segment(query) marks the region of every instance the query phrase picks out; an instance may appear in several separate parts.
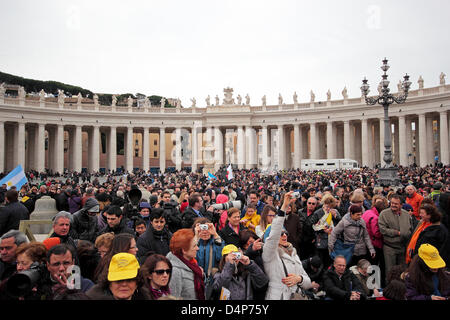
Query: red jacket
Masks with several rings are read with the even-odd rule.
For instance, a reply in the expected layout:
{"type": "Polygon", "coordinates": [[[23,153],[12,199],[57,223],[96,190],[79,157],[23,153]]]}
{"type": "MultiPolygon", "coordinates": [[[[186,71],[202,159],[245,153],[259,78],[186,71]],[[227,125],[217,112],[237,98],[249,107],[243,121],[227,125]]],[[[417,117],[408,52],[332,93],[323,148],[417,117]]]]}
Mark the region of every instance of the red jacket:
{"type": "Polygon", "coordinates": [[[412,198],[406,197],[406,203],[411,205],[413,207],[413,211],[414,215],[417,219],[420,219],[419,214],[419,208],[423,199],[423,196],[422,196],[416,192],[415,192],[412,198]]]}
{"type": "Polygon", "coordinates": [[[366,227],[372,242],[372,245],[377,248],[382,248],[383,246],[383,237],[380,231],[378,224],[379,213],[375,207],[373,207],[369,210],[366,210],[362,216],[362,217],[366,223],[366,227]]]}

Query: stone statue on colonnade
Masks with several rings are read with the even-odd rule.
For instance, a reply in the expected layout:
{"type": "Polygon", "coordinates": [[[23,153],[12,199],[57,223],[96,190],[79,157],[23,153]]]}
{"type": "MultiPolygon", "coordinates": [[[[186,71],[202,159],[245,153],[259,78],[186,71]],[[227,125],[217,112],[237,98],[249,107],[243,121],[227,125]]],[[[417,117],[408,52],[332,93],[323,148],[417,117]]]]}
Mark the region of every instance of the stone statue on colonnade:
{"type": "Polygon", "coordinates": [[[442,72],[441,71],[440,78],[440,85],[445,85],[445,79],[446,75],[442,72]]]}
{"type": "Polygon", "coordinates": [[[246,105],[250,105],[250,98],[248,94],[247,94],[245,98],[246,98],[246,105]]]}
{"type": "Polygon", "coordinates": [[[206,99],[205,99],[207,107],[210,107],[210,95],[208,95],[206,99]]]}
{"type": "Polygon", "coordinates": [[[419,89],[423,89],[424,87],[424,81],[421,75],[420,75],[418,80],[419,88],[419,89]]]}

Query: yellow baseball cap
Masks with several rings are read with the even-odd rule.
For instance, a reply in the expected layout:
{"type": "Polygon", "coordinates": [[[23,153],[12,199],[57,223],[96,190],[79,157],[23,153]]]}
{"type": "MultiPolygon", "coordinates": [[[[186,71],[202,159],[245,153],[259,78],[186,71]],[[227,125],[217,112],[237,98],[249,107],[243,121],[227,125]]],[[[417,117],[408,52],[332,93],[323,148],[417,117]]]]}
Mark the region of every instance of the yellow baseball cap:
{"type": "Polygon", "coordinates": [[[123,252],[117,254],[112,257],[109,267],[108,274],[108,281],[117,281],[129,279],[132,279],[136,277],[138,273],[138,269],[140,268],[139,264],[136,258],[133,254],[123,252]]]}
{"type": "Polygon", "coordinates": [[[238,252],[239,250],[235,245],[229,244],[230,245],[226,245],[222,250],[222,256],[223,256],[230,253],[234,252],[238,252]]]}
{"type": "Polygon", "coordinates": [[[420,245],[418,252],[419,257],[423,260],[429,268],[433,269],[437,269],[445,267],[446,265],[445,261],[441,258],[437,249],[433,246],[427,243],[420,245]]]}

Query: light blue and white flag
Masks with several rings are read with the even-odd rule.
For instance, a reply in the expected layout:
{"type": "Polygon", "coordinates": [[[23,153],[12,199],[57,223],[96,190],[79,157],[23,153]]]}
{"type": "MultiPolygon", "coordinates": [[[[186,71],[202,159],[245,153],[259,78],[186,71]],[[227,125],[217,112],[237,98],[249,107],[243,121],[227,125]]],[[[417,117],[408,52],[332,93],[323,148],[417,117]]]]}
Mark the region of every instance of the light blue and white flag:
{"type": "Polygon", "coordinates": [[[213,179],[217,179],[216,175],[215,177],[211,172],[208,172],[208,178],[209,180],[213,179]]]}
{"type": "Polygon", "coordinates": [[[21,165],[19,165],[14,169],[5,177],[1,180],[0,181],[0,185],[5,184],[7,185],[7,190],[9,190],[12,186],[16,186],[17,189],[19,189],[25,184],[28,182],[24,171],[21,165]]]}

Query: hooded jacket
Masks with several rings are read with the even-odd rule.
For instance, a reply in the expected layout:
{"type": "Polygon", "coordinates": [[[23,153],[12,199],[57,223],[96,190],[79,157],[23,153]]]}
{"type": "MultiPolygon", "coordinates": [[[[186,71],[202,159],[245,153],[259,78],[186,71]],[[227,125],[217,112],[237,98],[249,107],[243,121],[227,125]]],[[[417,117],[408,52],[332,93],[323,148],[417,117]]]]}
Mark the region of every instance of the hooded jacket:
{"type": "Polygon", "coordinates": [[[73,214],[71,224],[71,228],[73,232],[73,238],[76,239],[86,240],[94,243],[97,236],[98,230],[98,222],[97,215],[89,216],[88,210],[98,205],[98,201],[94,198],[88,198],[83,208],[73,214]]]}
{"type": "Polygon", "coordinates": [[[351,218],[350,213],[347,213],[333,230],[328,238],[328,242],[329,252],[333,251],[335,243],[338,237],[343,237],[345,243],[355,243],[355,246],[353,254],[356,256],[366,255],[367,251],[366,247],[369,249],[370,253],[375,253],[375,250],[373,246],[368,232],[366,228],[365,222],[362,218],[356,221],[351,218]]]}

